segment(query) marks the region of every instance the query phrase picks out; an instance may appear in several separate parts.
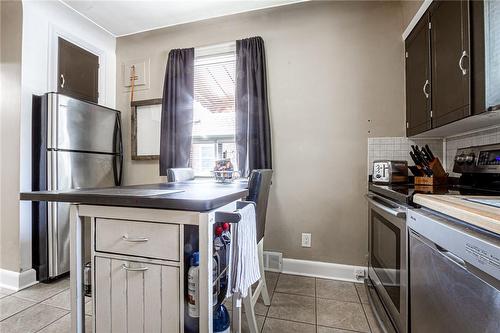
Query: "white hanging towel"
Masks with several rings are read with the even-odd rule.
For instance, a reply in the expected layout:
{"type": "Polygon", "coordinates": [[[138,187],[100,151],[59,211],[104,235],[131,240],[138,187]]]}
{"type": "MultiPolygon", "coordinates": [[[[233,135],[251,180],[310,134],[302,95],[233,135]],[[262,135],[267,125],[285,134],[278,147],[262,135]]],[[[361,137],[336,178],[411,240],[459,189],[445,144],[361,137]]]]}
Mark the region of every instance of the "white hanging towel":
{"type": "Polygon", "coordinates": [[[261,278],[259,267],[258,250],[256,239],[256,220],[255,205],[249,204],[239,210],[241,217],[240,221],[232,226],[232,232],[231,253],[229,262],[228,279],[228,287],[226,297],[230,297],[234,293],[237,297],[236,304],[237,308],[241,306],[241,300],[247,296],[248,289],[261,278]]]}

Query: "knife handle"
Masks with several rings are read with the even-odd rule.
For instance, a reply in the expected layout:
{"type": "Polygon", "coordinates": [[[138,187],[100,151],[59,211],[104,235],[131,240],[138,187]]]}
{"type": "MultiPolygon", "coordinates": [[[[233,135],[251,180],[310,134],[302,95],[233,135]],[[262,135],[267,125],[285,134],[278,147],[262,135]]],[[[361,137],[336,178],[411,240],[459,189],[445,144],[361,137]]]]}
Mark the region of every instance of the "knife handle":
{"type": "Polygon", "coordinates": [[[430,158],[433,160],[435,159],[435,157],[430,148],[427,143],[425,146],[425,148],[430,158]]]}

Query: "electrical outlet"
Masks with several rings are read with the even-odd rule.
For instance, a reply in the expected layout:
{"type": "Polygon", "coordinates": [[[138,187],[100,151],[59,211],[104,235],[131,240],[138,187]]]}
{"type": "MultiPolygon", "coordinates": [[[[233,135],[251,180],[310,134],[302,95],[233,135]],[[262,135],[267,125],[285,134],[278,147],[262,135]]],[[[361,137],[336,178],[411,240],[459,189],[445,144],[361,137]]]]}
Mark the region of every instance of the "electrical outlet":
{"type": "Polygon", "coordinates": [[[364,279],[366,276],[366,271],[363,269],[356,269],[355,272],[355,276],[356,280],[364,280],[364,279]]]}
{"type": "Polygon", "coordinates": [[[311,233],[302,233],[302,247],[311,247],[311,237],[312,239],[311,233]]]}

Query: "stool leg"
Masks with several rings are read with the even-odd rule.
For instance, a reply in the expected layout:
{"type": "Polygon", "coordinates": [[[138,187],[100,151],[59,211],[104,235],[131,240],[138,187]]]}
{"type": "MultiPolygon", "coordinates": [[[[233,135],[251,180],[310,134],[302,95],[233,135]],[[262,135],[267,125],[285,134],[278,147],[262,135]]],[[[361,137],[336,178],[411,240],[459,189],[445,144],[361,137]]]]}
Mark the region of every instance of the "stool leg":
{"type": "Polygon", "coordinates": [[[231,332],[234,333],[241,333],[241,307],[237,307],[237,298],[235,294],[233,294],[232,299],[232,312],[233,318],[231,322],[231,332]]]}
{"type": "Polygon", "coordinates": [[[245,312],[247,320],[247,322],[250,333],[258,333],[258,328],[255,315],[252,299],[252,293],[251,286],[248,291],[247,298],[246,296],[243,300],[243,304],[245,308],[245,312]]]}
{"type": "Polygon", "coordinates": [[[262,238],[258,245],[258,246],[259,268],[261,276],[261,281],[263,285],[261,290],[261,294],[264,304],[268,306],[270,305],[270,298],[267,287],[267,282],[266,282],[263,258],[263,246],[264,238],[262,238]]]}

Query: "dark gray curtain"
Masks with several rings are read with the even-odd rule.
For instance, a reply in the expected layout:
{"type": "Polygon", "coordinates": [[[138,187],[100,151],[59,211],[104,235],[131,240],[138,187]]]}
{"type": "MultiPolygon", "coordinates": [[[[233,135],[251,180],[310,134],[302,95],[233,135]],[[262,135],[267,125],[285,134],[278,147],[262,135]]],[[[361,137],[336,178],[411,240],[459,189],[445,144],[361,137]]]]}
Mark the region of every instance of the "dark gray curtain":
{"type": "Polygon", "coordinates": [[[238,163],[238,168],[241,176],[247,177],[252,169],[272,169],[271,140],[270,121],[269,116],[267,90],[266,64],[265,57],[264,42],[261,37],[254,37],[236,41],[236,139],[238,163]]]}
{"type": "Polygon", "coordinates": [[[194,48],[176,49],[170,51],[167,64],[164,83],[161,119],[160,158],[160,176],[166,176],[168,168],[180,168],[189,166],[192,137],[193,107],[194,83],[194,48]]]}

